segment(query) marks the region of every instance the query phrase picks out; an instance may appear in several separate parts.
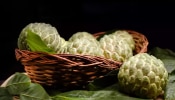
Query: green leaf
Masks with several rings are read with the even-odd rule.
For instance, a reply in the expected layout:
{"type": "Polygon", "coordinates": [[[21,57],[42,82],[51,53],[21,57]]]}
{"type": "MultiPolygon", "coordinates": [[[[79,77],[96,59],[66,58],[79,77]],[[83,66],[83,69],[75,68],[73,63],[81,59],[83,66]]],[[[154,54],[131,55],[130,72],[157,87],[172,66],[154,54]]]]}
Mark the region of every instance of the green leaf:
{"type": "Polygon", "coordinates": [[[11,95],[18,95],[23,91],[27,89],[30,85],[31,81],[28,76],[22,73],[16,72],[7,83],[6,86],[7,89],[11,95]]]}
{"type": "Polygon", "coordinates": [[[133,97],[127,95],[122,93],[119,91],[118,90],[118,84],[113,84],[115,85],[112,85],[108,87],[101,90],[94,91],[80,90],[75,90],[67,92],[61,93],[57,95],[52,97],[53,99],[54,100],[153,100],[151,99],[145,99],[133,97]]]}
{"type": "Polygon", "coordinates": [[[163,62],[169,74],[171,74],[174,70],[175,72],[175,59],[162,59],[163,62]]]}
{"type": "Polygon", "coordinates": [[[163,49],[159,47],[155,47],[148,52],[148,53],[155,56],[160,59],[175,59],[175,54],[172,50],[168,49],[163,49]]]}
{"type": "Polygon", "coordinates": [[[35,83],[31,83],[29,88],[26,90],[20,93],[20,100],[51,100],[50,96],[48,94],[43,87],[39,84],[35,83]]]}
{"type": "Polygon", "coordinates": [[[92,95],[91,94],[89,91],[83,90],[74,90],[72,91],[71,91],[63,93],[60,94],[52,97],[52,100],[95,100],[92,98],[88,98],[92,95]]]}
{"type": "Polygon", "coordinates": [[[175,96],[175,71],[173,71],[170,75],[169,73],[169,77],[168,82],[166,86],[165,95],[165,100],[174,100],[175,96]]]}
{"type": "Polygon", "coordinates": [[[27,30],[28,33],[26,38],[27,44],[30,48],[32,50],[30,51],[44,52],[53,54],[56,53],[54,50],[48,47],[47,46],[42,40],[40,37],[41,36],[39,36],[33,32],[29,30],[27,30]]]}
{"type": "Polygon", "coordinates": [[[174,100],[175,96],[175,74],[173,75],[169,75],[169,78],[168,83],[166,87],[165,94],[165,100],[174,100]]]}
{"type": "Polygon", "coordinates": [[[4,87],[0,87],[0,100],[12,100],[13,96],[12,98],[12,95],[9,94],[8,90],[4,87]]]}

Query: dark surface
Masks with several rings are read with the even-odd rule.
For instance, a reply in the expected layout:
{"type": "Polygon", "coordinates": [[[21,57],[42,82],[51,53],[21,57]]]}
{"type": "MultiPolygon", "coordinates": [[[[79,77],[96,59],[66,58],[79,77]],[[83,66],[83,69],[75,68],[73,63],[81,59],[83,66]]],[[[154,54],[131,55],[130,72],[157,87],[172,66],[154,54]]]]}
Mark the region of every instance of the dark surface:
{"type": "Polygon", "coordinates": [[[51,24],[57,28],[61,36],[67,39],[74,33],[78,31],[87,31],[93,33],[101,31],[104,31],[116,28],[121,29],[132,29],[142,33],[146,35],[149,41],[149,49],[155,46],[158,46],[163,48],[167,48],[171,49],[175,51],[174,41],[175,42],[174,36],[175,32],[174,28],[175,16],[174,14],[175,10],[174,3],[170,2],[150,3],[124,2],[94,2],[82,1],[77,3],[73,3],[69,1],[62,2],[58,1],[53,2],[49,1],[48,2],[44,1],[27,1],[23,0],[19,4],[15,1],[11,1],[4,4],[1,13],[2,21],[1,25],[3,26],[1,30],[1,46],[1,53],[0,80],[5,79],[13,73],[17,71],[23,71],[23,67],[16,61],[15,56],[14,49],[18,46],[16,45],[18,36],[23,27],[28,24],[32,22],[45,22],[51,24]]]}

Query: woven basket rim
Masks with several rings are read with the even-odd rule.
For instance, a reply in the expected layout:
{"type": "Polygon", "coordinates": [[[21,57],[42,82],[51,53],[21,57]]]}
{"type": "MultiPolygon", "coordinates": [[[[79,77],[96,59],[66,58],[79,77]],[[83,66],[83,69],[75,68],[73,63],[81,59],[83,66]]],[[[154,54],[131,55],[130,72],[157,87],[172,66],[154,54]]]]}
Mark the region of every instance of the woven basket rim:
{"type": "MultiPolygon", "coordinates": [[[[123,63],[119,61],[115,61],[111,59],[107,59],[103,57],[97,56],[88,55],[74,54],[50,54],[45,52],[41,52],[25,50],[21,50],[18,48],[16,48],[15,51],[15,53],[17,61],[19,61],[23,59],[24,58],[26,58],[23,62],[33,61],[35,59],[37,60],[39,56],[40,58],[42,54],[42,58],[44,58],[44,60],[50,60],[52,59],[47,59],[43,57],[47,57],[55,59],[59,61],[60,59],[68,62],[73,64],[74,62],[75,66],[78,65],[80,66],[80,63],[76,63],[76,61],[72,61],[68,59],[65,59],[69,57],[72,58],[70,57],[74,58],[72,57],[79,59],[83,59],[88,60],[95,64],[99,64],[103,62],[101,61],[108,61],[104,63],[108,64],[108,62],[115,63],[119,65],[120,65],[123,63]]],[[[58,62],[52,61],[54,62],[45,62],[49,64],[54,64],[58,62]]],[[[42,65],[42,63],[45,64],[44,62],[40,62],[42,65]]],[[[116,68],[114,67],[110,66],[112,67],[110,68],[116,68]]],[[[91,65],[93,65],[92,63],[91,65]]]]}
{"type": "Polygon", "coordinates": [[[102,77],[108,73],[114,70],[118,70],[120,67],[122,63],[101,57],[86,55],[63,54],[50,54],[42,52],[34,52],[26,50],[21,50],[17,48],[16,47],[15,52],[17,61],[20,61],[24,67],[25,71],[27,72],[29,77],[31,78],[32,82],[38,83],[44,86],[55,87],[60,86],[62,86],[58,88],[70,89],[79,86],[81,87],[88,84],[90,82],[97,78],[101,78],[102,77]]]}
{"type": "MultiPolygon", "coordinates": [[[[51,54],[44,52],[40,52],[25,50],[20,50],[19,48],[15,48],[15,53],[17,61],[20,61],[22,65],[23,65],[25,70],[28,74],[32,81],[43,85],[52,86],[60,84],[61,83],[57,81],[59,80],[63,83],[63,87],[67,87],[69,85],[70,87],[79,85],[86,84],[90,81],[94,80],[95,78],[99,78],[114,70],[118,70],[122,64],[124,62],[115,61],[111,59],[108,59],[104,57],[88,55],[74,54],[51,54]]],[[[142,34],[135,31],[129,30],[128,30],[132,35],[138,44],[138,51],[135,52],[137,53],[146,52],[147,50],[148,41],[146,37],[142,34]]],[[[93,34],[94,36],[95,37],[104,33],[100,33],[93,34]]]]}

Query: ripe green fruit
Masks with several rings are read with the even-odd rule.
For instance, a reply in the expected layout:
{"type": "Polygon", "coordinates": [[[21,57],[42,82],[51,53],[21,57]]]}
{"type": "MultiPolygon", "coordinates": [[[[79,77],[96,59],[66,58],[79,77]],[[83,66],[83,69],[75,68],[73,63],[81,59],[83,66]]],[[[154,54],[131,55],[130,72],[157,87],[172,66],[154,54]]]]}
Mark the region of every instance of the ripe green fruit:
{"type": "Polygon", "coordinates": [[[73,41],[77,39],[84,38],[91,39],[89,40],[94,40],[95,38],[91,33],[84,31],[80,32],[77,32],[72,35],[69,39],[69,41],[73,41]]]}
{"type": "Polygon", "coordinates": [[[18,48],[20,49],[31,50],[31,48],[29,47],[26,39],[29,33],[29,31],[33,32],[34,33],[40,37],[41,39],[47,46],[48,47],[52,49],[56,52],[57,52],[61,49],[65,42],[65,39],[60,36],[56,28],[51,25],[51,24],[44,23],[34,22],[36,23],[31,23],[25,26],[22,30],[19,36],[18,41],[18,48]]]}
{"type": "Polygon", "coordinates": [[[119,37],[114,34],[110,34],[108,35],[104,35],[99,41],[101,47],[104,51],[104,57],[106,57],[106,58],[114,60],[123,62],[125,60],[132,56],[133,56],[133,51],[131,47],[126,40],[121,37],[119,37]]]}
{"type": "Polygon", "coordinates": [[[164,63],[159,59],[147,53],[140,53],[133,56],[131,57],[122,64],[119,70],[118,77],[119,85],[122,91],[128,94],[139,97],[144,98],[155,98],[163,92],[167,83],[168,77],[168,73],[165,67],[164,68],[164,63]]]}
{"type": "Polygon", "coordinates": [[[66,46],[64,46],[64,49],[62,49],[61,53],[62,51],[62,53],[73,54],[90,55],[95,56],[103,56],[103,51],[100,47],[99,43],[93,35],[87,32],[77,32],[75,33],[71,36],[67,42],[66,46]]]}
{"type": "Polygon", "coordinates": [[[113,33],[112,34],[121,39],[122,39],[128,43],[126,44],[130,44],[129,45],[132,49],[133,51],[135,48],[135,42],[132,36],[133,35],[130,35],[127,31],[123,30],[118,30],[113,33]]]}

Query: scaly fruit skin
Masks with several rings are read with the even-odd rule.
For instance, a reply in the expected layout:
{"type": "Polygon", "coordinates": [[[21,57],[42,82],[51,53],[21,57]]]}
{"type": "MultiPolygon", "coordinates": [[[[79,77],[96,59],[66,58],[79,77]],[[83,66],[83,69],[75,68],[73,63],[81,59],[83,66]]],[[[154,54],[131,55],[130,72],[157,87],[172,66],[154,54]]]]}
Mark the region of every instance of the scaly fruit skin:
{"type": "Polygon", "coordinates": [[[84,38],[91,42],[95,43],[94,44],[99,46],[99,43],[96,39],[91,33],[84,31],[79,31],[81,32],[77,32],[72,35],[69,39],[68,41],[71,42],[75,41],[75,40],[84,38]]]}
{"type": "Polygon", "coordinates": [[[59,33],[58,33],[57,29],[50,24],[35,22],[36,23],[31,23],[25,26],[22,30],[19,36],[18,41],[18,48],[20,49],[31,50],[27,44],[26,38],[28,33],[28,29],[29,30],[40,36],[42,40],[48,47],[53,49],[54,51],[58,52],[61,48],[65,41],[64,38],[60,37],[59,33]]]}
{"type": "Polygon", "coordinates": [[[122,62],[132,56],[133,56],[133,52],[132,49],[129,44],[125,41],[126,40],[113,34],[108,34],[110,35],[104,35],[99,41],[101,47],[104,51],[104,57],[107,57],[105,58],[110,59],[122,62]]]}
{"type": "Polygon", "coordinates": [[[61,52],[63,53],[72,54],[79,54],[86,55],[99,56],[103,56],[103,51],[100,46],[99,43],[93,35],[88,32],[83,31],[81,32],[77,32],[72,35],[67,42],[67,43],[66,47],[65,45],[61,52]]]}
{"type": "Polygon", "coordinates": [[[72,35],[69,39],[70,42],[76,40],[76,39],[85,38],[92,40],[96,39],[95,38],[91,33],[84,31],[80,32],[82,31],[78,32],[77,32],[72,35]]]}
{"type": "Polygon", "coordinates": [[[122,91],[128,94],[139,97],[144,98],[155,98],[163,92],[167,83],[168,77],[168,73],[165,67],[164,68],[164,63],[159,59],[147,53],[140,53],[133,56],[131,57],[122,64],[119,70],[118,77],[119,85],[122,91]]]}
{"type": "Polygon", "coordinates": [[[101,47],[92,41],[86,38],[78,38],[80,39],[75,39],[75,40],[71,42],[69,41],[63,52],[63,53],[72,54],[77,54],[86,55],[99,56],[103,56],[103,50],[100,48],[101,47]]]}
{"type": "Polygon", "coordinates": [[[120,38],[127,42],[132,49],[133,51],[135,48],[135,42],[132,36],[133,35],[130,35],[127,31],[123,30],[118,30],[112,33],[112,34],[116,35],[115,36],[120,38]]]}

